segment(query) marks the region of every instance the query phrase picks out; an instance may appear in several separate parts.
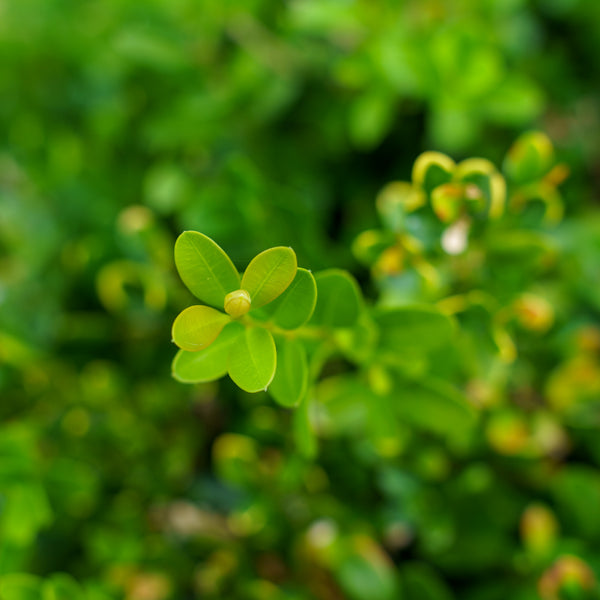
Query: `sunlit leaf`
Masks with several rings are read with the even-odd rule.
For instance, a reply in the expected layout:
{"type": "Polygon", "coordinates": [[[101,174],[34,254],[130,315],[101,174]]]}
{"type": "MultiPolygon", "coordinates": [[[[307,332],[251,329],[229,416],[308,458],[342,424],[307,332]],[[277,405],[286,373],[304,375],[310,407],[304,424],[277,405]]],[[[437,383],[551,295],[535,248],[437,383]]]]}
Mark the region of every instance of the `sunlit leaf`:
{"type": "Polygon", "coordinates": [[[253,393],[267,389],[274,377],[277,363],[275,343],[270,332],[261,328],[247,328],[238,338],[229,356],[228,371],[231,378],[239,387],[248,392],[253,393]]]}
{"type": "Polygon", "coordinates": [[[296,255],[292,249],[287,247],[273,247],[259,254],[250,262],[243,276],[241,285],[250,295],[253,308],[258,308],[272,301],[285,291],[296,275],[297,265],[296,255]]]}
{"type": "Polygon", "coordinates": [[[198,232],[192,231],[186,231],[179,236],[175,245],[175,262],[181,278],[184,283],[195,296],[207,304],[222,309],[226,294],[239,288],[240,279],[237,270],[226,253],[210,238],[198,232]]]}
{"type": "Polygon", "coordinates": [[[265,309],[270,316],[270,320],[277,326],[287,330],[292,330],[300,327],[306,323],[310,318],[314,310],[317,299],[317,291],[315,279],[310,271],[302,268],[298,268],[293,281],[283,293],[272,302],[267,305],[265,309]]]}
{"type": "Polygon", "coordinates": [[[208,306],[196,305],[187,308],[178,315],[173,324],[172,329],[172,337],[175,344],[184,350],[191,351],[197,351],[205,349],[212,344],[224,327],[231,319],[228,315],[208,306]]]}
{"type": "Polygon", "coordinates": [[[277,368],[275,376],[270,386],[269,391],[276,401],[283,406],[290,407],[298,405],[303,396],[306,392],[308,380],[308,369],[305,348],[299,340],[289,340],[282,337],[277,343],[277,368]]]}
{"type": "Polygon", "coordinates": [[[357,284],[353,277],[345,271],[336,269],[330,269],[316,273],[315,278],[317,286],[317,303],[310,324],[337,328],[351,327],[358,321],[362,308],[362,298],[357,284]]]}
{"type": "Polygon", "coordinates": [[[232,345],[243,330],[243,326],[237,322],[230,322],[223,330],[214,342],[204,350],[193,352],[179,350],[172,363],[172,373],[175,379],[185,383],[198,383],[216,380],[226,374],[228,369],[228,360],[232,345]]]}
{"type": "Polygon", "coordinates": [[[33,575],[21,573],[13,573],[0,576],[0,591],[2,600],[42,600],[39,578],[33,575]]]}

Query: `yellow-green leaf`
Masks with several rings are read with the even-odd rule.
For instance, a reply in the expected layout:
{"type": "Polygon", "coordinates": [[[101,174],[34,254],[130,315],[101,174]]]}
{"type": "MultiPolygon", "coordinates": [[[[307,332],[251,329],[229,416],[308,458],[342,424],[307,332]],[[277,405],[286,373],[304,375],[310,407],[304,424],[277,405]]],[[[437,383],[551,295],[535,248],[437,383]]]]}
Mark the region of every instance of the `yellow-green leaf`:
{"type": "Polygon", "coordinates": [[[184,350],[193,352],[205,349],[212,344],[224,327],[231,319],[229,316],[211,307],[199,305],[195,305],[187,308],[178,315],[173,324],[172,331],[172,337],[175,344],[184,350]]]}
{"type": "Polygon", "coordinates": [[[238,322],[230,322],[223,330],[214,342],[204,350],[193,352],[179,350],[173,361],[172,368],[173,377],[182,383],[200,383],[217,380],[228,372],[229,355],[234,342],[243,331],[243,326],[238,322]]]}
{"type": "Polygon", "coordinates": [[[251,296],[252,309],[260,307],[272,301],[285,291],[296,275],[297,265],[296,255],[290,247],[274,247],[259,254],[250,262],[242,278],[241,288],[247,291],[251,296]]]}
{"type": "Polygon", "coordinates": [[[228,293],[239,288],[240,277],[235,267],[226,253],[210,238],[198,232],[192,231],[186,231],[179,236],[175,245],[175,261],[177,269],[183,282],[195,296],[207,304],[222,309],[225,297],[228,293]]]}

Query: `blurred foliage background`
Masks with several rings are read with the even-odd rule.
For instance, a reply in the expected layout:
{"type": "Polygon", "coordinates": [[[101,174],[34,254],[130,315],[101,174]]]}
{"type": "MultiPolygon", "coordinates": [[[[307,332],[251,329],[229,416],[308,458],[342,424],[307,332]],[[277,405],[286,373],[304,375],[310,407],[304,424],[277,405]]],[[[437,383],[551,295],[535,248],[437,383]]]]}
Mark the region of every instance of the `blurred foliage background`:
{"type": "Polygon", "coordinates": [[[597,598],[600,573],[600,259],[599,166],[600,4],[593,0],[260,0],[215,2],[192,0],[0,0],[0,594],[4,600],[109,599],[374,600],[461,600],[597,598]],[[294,446],[289,413],[262,395],[241,394],[227,379],[212,385],[184,386],[170,379],[170,325],[175,314],[192,300],[175,273],[171,248],[182,229],[198,229],[216,240],[241,268],[259,251],[274,245],[293,245],[302,267],[347,267],[364,284],[371,301],[395,288],[377,280],[350,250],[362,230],[380,226],[374,199],[386,182],[409,178],[413,161],[422,150],[437,149],[460,159],[479,155],[500,164],[517,135],[533,128],[547,132],[572,174],[562,188],[565,212],[562,222],[547,225],[535,208],[512,216],[500,236],[515,247],[500,246],[490,264],[466,263],[463,269],[484,269],[446,289],[461,294],[475,285],[503,304],[528,291],[514,333],[520,357],[499,374],[485,361],[484,316],[475,310],[461,318],[461,381],[481,416],[474,430],[458,436],[432,412],[433,425],[399,427],[393,447],[373,443],[343,404],[320,433],[318,456],[310,460],[294,446]],[[514,234],[513,230],[542,233],[550,249],[514,234]]]}

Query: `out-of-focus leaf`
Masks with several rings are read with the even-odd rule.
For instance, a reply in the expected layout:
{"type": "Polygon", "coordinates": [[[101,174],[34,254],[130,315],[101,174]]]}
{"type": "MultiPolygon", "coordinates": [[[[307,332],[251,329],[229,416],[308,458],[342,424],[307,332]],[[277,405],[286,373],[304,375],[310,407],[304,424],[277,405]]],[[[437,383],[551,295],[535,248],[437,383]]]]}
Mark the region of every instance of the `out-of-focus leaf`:
{"type": "Polygon", "coordinates": [[[43,582],[42,587],[42,594],[43,600],[86,600],[86,596],[77,582],[69,575],[62,573],[57,573],[52,575],[49,579],[43,582]]]}
{"type": "Polygon", "coordinates": [[[401,570],[401,578],[404,594],[407,599],[416,598],[420,600],[453,600],[455,597],[448,586],[440,577],[432,567],[425,563],[412,562],[403,564],[401,570]]]}
{"type": "Polygon", "coordinates": [[[380,330],[380,347],[386,351],[409,352],[425,352],[442,347],[451,341],[456,330],[452,319],[432,306],[413,305],[396,308],[380,309],[375,315],[374,319],[380,330]]]}
{"type": "Polygon", "coordinates": [[[40,584],[40,579],[36,576],[28,574],[15,573],[0,576],[0,592],[2,600],[45,600],[42,596],[40,584]]]}
{"type": "Polygon", "coordinates": [[[297,406],[306,392],[308,381],[308,369],[305,348],[299,340],[280,338],[277,342],[277,369],[269,390],[274,399],[280,404],[287,407],[297,406]]]}
{"type": "Polygon", "coordinates": [[[349,273],[336,269],[330,269],[316,273],[315,278],[317,286],[317,303],[310,324],[334,328],[352,327],[357,321],[362,309],[362,298],[357,283],[349,273]]]}
{"type": "Polygon", "coordinates": [[[308,459],[312,459],[316,456],[318,448],[316,435],[311,422],[309,413],[310,403],[310,399],[306,394],[301,402],[299,407],[293,412],[293,433],[296,446],[301,455],[308,459]]]}
{"type": "Polygon", "coordinates": [[[559,521],[571,527],[580,535],[590,539],[600,539],[600,513],[589,508],[600,505],[600,473],[590,466],[579,464],[571,464],[566,466],[555,475],[552,481],[551,490],[556,502],[559,521]]]}
{"type": "Polygon", "coordinates": [[[475,411],[466,398],[456,389],[445,382],[430,379],[419,383],[406,381],[399,382],[390,401],[394,403],[396,414],[404,421],[420,429],[434,433],[453,441],[458,445],[464,444],[470,440],[476,420],[476,415],[475,411]]]}
{"type": "Polygon", "coordinates": [[[2,538],[15,544],[25,546],[31,543],[39,531],[50,523],[52,518],[52,512],[44,489],[37,483],[13,485],[5,495],[5,505],[0,517],[0,533],[2,538]]]}

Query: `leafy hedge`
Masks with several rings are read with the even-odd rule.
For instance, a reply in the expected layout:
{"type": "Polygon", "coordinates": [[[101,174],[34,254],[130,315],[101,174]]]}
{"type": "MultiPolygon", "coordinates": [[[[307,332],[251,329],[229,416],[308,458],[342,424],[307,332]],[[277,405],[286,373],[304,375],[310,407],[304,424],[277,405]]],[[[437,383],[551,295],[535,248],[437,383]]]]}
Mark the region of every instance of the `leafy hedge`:
{"type": "Polygon", "coordinates": [[[307,0],[250,2],[9,0],[0,5],[0,450],[0,596],[4,600],[159,600],[172,598],[444,600],[598,598],[600,515],[598,404],[600,397],[600,218],[597,211],[598,43],[599,5],[591,0],[416,2],[307,0]],[[207,295],[196,264],[172,250],[182,231],[216,242],[227,253],[230,285],[207,295]],[[199,332],[214,356],[207,376],[204,350],[190,352],[199,332]],[[247,368],[252,353],[269,368],[247,368]],[[186,291],[179,275],[205,308],[186,291]]]}

